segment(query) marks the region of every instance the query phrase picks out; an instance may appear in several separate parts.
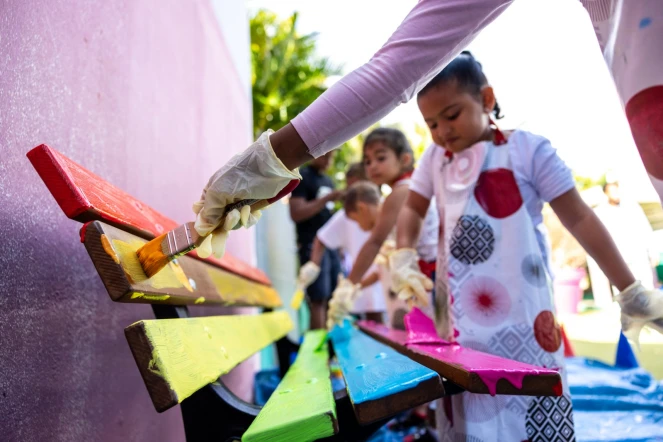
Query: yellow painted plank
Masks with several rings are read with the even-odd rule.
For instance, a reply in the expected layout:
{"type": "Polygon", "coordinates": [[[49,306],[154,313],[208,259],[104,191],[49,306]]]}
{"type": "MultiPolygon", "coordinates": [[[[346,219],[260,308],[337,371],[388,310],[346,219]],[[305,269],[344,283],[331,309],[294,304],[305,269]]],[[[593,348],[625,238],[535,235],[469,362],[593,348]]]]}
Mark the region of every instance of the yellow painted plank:
{"type": "Polygon", "coordinates": [[[114,301],[121,302],[182,305],[187,304],[237,306],[260,306],[271,308],[281,306],[282,302],[276,290],[272,287],[252,281],[200,260],[187,256],[183,256],[172,262],[150,279],[145,275],[136,254],[137,250],[145,244],[146,240],[101,222],[94,222],[86,226],[84,238],[86,248],[109,294],[114,301]]]}
{"type": "Polygon", "coordinates": [[[178,403],[206,385],[214,381],[253,354],[286,334],[293,326],[288,313],[284,311],[255,315],[240,315],[177,319],[146,320],[137,322],[126,328],[125,332],[135,359],[157,410],[162,411],[178,403]]]}

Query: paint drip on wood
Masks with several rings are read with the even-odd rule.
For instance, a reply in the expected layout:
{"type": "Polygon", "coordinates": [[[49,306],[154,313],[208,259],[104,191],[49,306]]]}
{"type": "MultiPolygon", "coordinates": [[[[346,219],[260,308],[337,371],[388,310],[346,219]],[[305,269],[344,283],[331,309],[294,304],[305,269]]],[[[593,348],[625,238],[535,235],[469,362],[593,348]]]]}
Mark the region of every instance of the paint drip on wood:
{"type": "Polygon", "coordinates": [[[392,335],[395,341],[400,341],[409,348],[434,357],[444,362],[460,366],[472,373],[477,374],[487,387],[491,396],[496,395],[498,381],[503,378],[518,389],[522,389],[523,381],[525,376],[532,375],[558,373],[553,369],[540,368],[535,366],[464,348],[459,345],[451,345],[437,336],[433,320],[426,315],[419,309],[415,307],[410,313],[406,314],[404,319],[406,326],[406,337],[402,335],[399,337],[398,331],[392,335]],[[427,334],[434,334],[426,338],[427,334]]]}

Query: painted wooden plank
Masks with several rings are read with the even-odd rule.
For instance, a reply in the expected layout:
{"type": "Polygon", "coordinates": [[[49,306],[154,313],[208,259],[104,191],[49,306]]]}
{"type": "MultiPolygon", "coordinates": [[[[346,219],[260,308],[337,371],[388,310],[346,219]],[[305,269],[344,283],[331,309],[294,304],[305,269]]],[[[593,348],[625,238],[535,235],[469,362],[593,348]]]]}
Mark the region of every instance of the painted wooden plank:
{"type": "MultiPolygon", "coordinates": [[[[392,329],[384,325],[369,321],[359,321],[358,326],[365,333],[440,374],[444,378],[460,386],[467,391],[474,393],[487,394],[525,395],[542,396],[557,396],[561,394],[561,378],[557,371],[503,358],[463,347],[459,345],[449,345],[436,336],[425,337],[426,331],[420,329],[414,333],[392,329]]],[[[434,331],[434,323],[428,317],[429,324],[426,328],[434,331]]],[[[406,324],[410,323],[412,312],[405,316],[406,324]]],[[[412,309],[421,321],[419,314],[425,315],[416,309],[412,309]]]]}
{"type": "Polygon", "coordinates": [[[147,241],[134,235],[98,221],[84,225],[82,237],[87,250],[110,296],[114,301],[121,302],[183,305],[188,304],[238,306],[260,306],[271,308],[281,306],[282,302],[275,289],[241,277],[208,263],[185,256],[179,258],[171,263],[151,278],[146,277],[135,252],[147,241]]]}
{"type": "Polygon", "coordinates": [[[280,311],[256,315],[239,315],[176,319],[146,320],[135,323],[125,329],[125,335],[152,400],[157,411],[161,412],[179,403],[201,388],[214,381],[254,353],[282,337],[293,327],[288,312],[280,311]]]}
{"type": "Polygon", "coordinates": [[[355,414],[359,423],[366,424],[431,401],[444,396],[444,390],[439,374],[406,357],[354,328],[349,322],[345,321],[344,325],[335,327],[330,334],[333,347],[346,383],[346,388],[354,408],[355,414]]]}
{"type": "Polygon", "coordinates": [[[255,420],[242,437],[243,442],[313,441],[330,436],[338,432],[335,401],[331,386],[327,343],[318,348],[325,331],[321,330],[307,332],[295,362],[290,368],[255,420]]]}
{"type": "MultiPolygon", "coordinates": [[[[42,144],[29,151],[27,156],[63,211],[69,218],[82,222],[99,220],[147,239],[151,239],[167,231],[177,227],[178,223],[155,210],[76,163],[49,146],[42,144]]],[[[221,260],[211,257],[204,260],[226,270],[263,284],[270,285],[270,280],[262,271],[226,253],[221,260]]],[[[199,259],[194,251],[188,254],[199,259]]]]}

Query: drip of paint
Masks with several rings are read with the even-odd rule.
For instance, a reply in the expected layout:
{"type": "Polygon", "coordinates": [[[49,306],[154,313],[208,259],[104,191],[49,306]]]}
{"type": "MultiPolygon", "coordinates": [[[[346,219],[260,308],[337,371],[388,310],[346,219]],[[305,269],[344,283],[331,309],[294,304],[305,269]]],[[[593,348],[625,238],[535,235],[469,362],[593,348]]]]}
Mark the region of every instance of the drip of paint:
{"type": "Polygon", "coordinates": [[[414,307],[411,311],[404,316],[404,320],[407,336],[406,346],[417,344],[451,345],[456,345],[456,343],[451,343],[440,338],[437,334],[434,322],[424,313],[417,307],[414,307]]]}
{"type": "Polygon", "coordinates": [[[80,242],[83,243],[84,243],[86,231],[89,223],[84,223],[80,230],[80,242]]]}
{"type": "Polygon", "coordinates": [[[204,297],[200,297],[196,299],[194,303],[197,304],[201,304],[205,302],[205,298],[204,297]]]}
{"type": "Polygon", "coordinates": [[[120,264],[120,259],[113,248],[109,241],[107,236],[104,234],[102,234],[100,239],[102,247],[107,254],[111,257],[116,264],[120,264]]]}
{"type": "Polygon", "coordinates": [[[190,282],[183,269],[177,260],[174,260],[169,263],[169,265],[176,277],[181,283],[189,292],[195,291],[190,282]]]}

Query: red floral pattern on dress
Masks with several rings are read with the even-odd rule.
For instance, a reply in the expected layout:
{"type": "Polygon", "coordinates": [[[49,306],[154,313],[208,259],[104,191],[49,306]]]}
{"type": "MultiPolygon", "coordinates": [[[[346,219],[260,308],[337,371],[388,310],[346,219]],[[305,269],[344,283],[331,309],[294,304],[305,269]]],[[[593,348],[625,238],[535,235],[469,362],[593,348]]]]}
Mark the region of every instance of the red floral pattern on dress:
{"type": "Polygon", "coordinates": [[[502,219],[514,214],[523,205],[523,200],[512,171],[504,168],[499,168],[485,171],[480,174],[474,191],[474,195],[477,201],[487,214],[495,218],[502,219]]]}
{"type": "Polygon", "coordinates": [[[546,310],[538,314],[533,324],[535,338],[538,344],[546,351],[551,353],[557,351],[560,347],[562,342],[560,328],[555,319],[554,314],[550,311],[546,310]]]}

